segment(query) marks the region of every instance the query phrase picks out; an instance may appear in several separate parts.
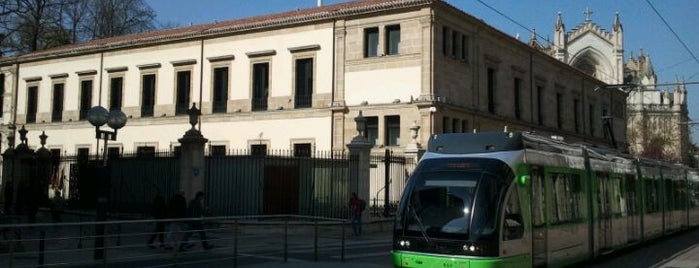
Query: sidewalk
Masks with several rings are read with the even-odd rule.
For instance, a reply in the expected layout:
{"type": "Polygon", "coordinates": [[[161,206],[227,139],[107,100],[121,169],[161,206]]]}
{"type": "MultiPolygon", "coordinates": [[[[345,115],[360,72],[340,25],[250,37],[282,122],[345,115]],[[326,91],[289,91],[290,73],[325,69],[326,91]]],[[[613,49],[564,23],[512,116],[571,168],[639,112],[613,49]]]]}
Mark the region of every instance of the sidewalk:
{"type": "Polygon", "coordinates": [[[653,268],[699,268],[699,243],[679,252],[671,257],[653,266],[653,268]]]}

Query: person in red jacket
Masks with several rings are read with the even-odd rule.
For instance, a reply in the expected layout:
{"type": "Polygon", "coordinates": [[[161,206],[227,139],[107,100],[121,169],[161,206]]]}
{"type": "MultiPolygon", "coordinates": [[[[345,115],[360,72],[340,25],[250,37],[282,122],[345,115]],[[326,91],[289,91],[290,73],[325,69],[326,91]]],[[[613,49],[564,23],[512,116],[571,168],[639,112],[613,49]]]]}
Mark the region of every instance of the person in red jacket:
{"type": "Polygon", "coordinates": [[[362,214],[364,206],[363,201],[357,197],[357,193],[353,192],[349,201],[350,221],[352,226],[353,234],[356,236],[360,236],[362,231],[362,214]]]}

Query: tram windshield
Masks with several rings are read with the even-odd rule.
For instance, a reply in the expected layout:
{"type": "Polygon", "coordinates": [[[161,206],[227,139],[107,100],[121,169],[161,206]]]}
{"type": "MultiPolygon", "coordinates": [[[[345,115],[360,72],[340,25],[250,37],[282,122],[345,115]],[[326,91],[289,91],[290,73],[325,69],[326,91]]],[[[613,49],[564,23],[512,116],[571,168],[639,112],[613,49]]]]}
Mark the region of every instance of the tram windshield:
{"type": "Polygon", "coordinates": [[[454,239],[461,239],[475,241],[493,240],[497,239],[496,232],[498,209],[504,194],[506,183],[510,182],[514,176],[510,167],[501,160],[476,158],[439,158],[424,160],[412,176],[404,194],[396,224],[396,231],[405,235],[423,237],[428,241],[433,238],[454,239]]]}

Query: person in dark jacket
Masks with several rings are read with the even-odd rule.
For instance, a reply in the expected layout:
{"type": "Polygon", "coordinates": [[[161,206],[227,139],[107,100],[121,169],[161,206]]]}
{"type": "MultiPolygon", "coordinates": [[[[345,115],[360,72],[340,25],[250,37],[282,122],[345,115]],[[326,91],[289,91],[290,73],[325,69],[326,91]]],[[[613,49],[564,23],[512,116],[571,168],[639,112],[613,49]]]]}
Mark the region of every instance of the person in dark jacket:
{"type": "MultiPolygon", "coordinates": [[[[184,251],[192,246],[187,244],[188,239],[194,232],[198,232],[202,245],[205,250],[210,250],[214,246],[209,245],[207,240],[203,222],[200,220],[189,221],[189,229],[185,234],[181,242],[180,247],[180,251],[184,251]]],[[[199,191],[189,205],[189,216],[193,218],[205,216],[204,197],[204,192],[199,191]]]]}
{"type": "Polygon", "coordinates": [[[160,243],[160,247],[164,247],[164,238],[165,224],[162,220],[166,218],[167,214],[167,209],[164,197],[162,195],[159,191],[155,197],[153,201],[153,208],[151,213],[154,219],[157,220],[155,228],[148,241],[148,246],[151,248],[156,248],[153,244],[157,236],[160,243]]]}
{"type": "MultiPolygon", "coordinates": [[[[187,208],[186,199],[184,196],[184,191],[180,189],[180,192],[172,197],[170,201],[167,214],[169,218],[174,219],[179,219],[187,217],[187,208]]],[[[169,226],[167,235],[165,241],[165,249],[174,249],[172,244],[175,234],[185,230],[186,227],[183,222],[179,221],[172,221],[169,226]]]]}

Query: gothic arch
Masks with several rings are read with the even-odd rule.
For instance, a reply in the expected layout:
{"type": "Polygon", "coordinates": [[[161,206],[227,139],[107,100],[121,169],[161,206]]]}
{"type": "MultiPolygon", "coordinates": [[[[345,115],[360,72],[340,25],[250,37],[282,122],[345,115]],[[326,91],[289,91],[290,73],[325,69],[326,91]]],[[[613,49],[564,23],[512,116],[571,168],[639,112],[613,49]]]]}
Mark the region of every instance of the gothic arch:
{"type": "Polygon", "coordinates": [[[615,77],[611,62],[611,60],[606,57],[598,50],[589,46],[580,50],[571,58],[570,65],[596,78],[606,82],[614,81],[615,77]]]}

